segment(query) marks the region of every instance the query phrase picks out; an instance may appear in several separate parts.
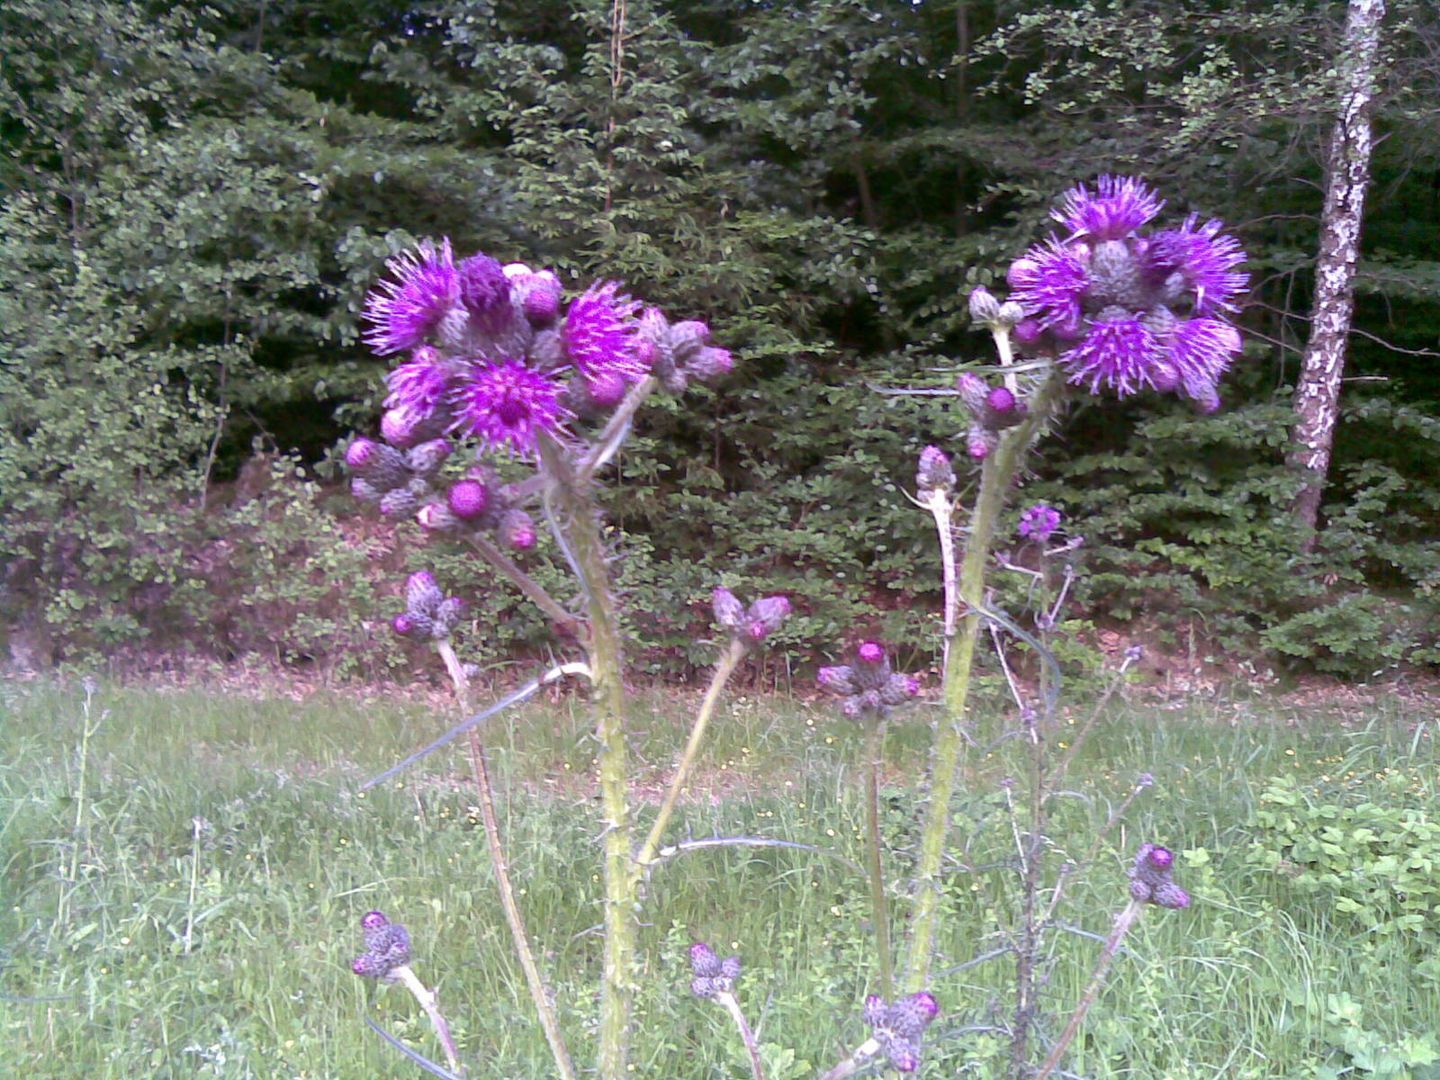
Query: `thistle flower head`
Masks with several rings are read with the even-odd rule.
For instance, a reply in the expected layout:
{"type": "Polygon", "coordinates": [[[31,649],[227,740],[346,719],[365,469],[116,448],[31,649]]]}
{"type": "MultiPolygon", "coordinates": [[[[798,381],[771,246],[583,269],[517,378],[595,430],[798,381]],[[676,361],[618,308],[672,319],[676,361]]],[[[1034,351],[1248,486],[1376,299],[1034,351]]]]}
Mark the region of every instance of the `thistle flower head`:
{"type": "Polygon", "coordinates": [[[716,622],[723,628],[733,633],[739,632],[743,628],[745,621],[745,609],[743,603],[727,588],[721,586],[714,589],[712,595],[712,608],[716,622]]]}
{"type": "Polygon", "coordinates": [[[561,334],[566,353],[579,371],[591,382],[615,378],[631,383],[647,373],[640,355],[637,317],[641,304],[620,292],[619,282],[602,282],[594,285],[570,305],[561,334]]]}
{"type": "Polygon", "coordinates": [[[561,387],[552,376],[533,369],[517,358],[498,361],[475,360],[466,365],[460,377],[454,400],[455,424],[460,431],[477,436],[485,445],[495,448],[506,446],[513,452],[528,453],[534,450],[540,433],[556,433],[568,417],[560,403],[561,387]]]}
{"type": "Polygon", "coordinates": [[[446,238],[438,245],[424,240],[414,249],[397,254],[386,263],[392,276],[368,296],[362,317],[372,324],[364,339],[374,352],[383,355],[409,350],[424,344],[427,338],[438,330],[460,300],[460,275],[454,264],[450,242],[446,238]]]}
{"type": "Polygon", "coordinates": [[[919,1067],[923,1036],[926,1029],[939,1013],[939,1005],[934,996],[926,990],[887,1004],[883,999],[873,995],[867,998],[862,1013],[865,1022],[871,1027],[873,1035],[893,1067],[902,1072],[912,1072],[919,1067]]]}
{"type": "Polygon", "coordinates": [[[510,283],[498,261],[481,252],[460,262],[458,269],[458,299],[469,314],[483,328],[492,332],[511,316],[510,283]]]}
{"type": "Polygon", "coordinates": [[[1025,509],[1021,514],[1018,529],[1020,536],[1042,543],[1046,542],[1058,530],[1061,520],[1061,512],[1043,503],[1037,503],[1025,509]]]}
{"type": "Polygon", "coordinates": [[[1043,244],[1035,246],[1012,264],[1007,273],[1013,299],[1021,304],[1043,330],[1061,324],[1075,325],[1079,321],[1083,299],[1089,284],[1088,258],[1089,250],[1085,245],[1064,244],[1052,238],[1043,244]]]}
{"type": "Polygon", "coordinates": [[[1095,394],[1106,392],[1123,397],[1146,388],[1188,396],[1203,410],[1218,407],[1217,384],[1240,349],[1239,333],[1222,317],[1234,309],[1248,277],[1237,269],[1246,256],[1237,241],[1224,233],[1222,224],[1189,215],[1180,226],[1141,235],[1164,204],[1141,180],[1103,175],[1093,188],[1081,184],[1067,192],[1052,216],[1069,230],[1067,235],[1035,245],[1012,265],[1008,274],[1013,300],[1023,305],[1025,317],[1015,327],[1014,339],[1021,347],[1053,354],[1070,381],[1095,394]]]}
{"type": "Polygon", "coordinates": [[[699,942],[692,945],[689,953],[692,970],[691,990],[697,997],[712,998],[721,993],[730,993],[741,972],[741,962],[739,956],[731,956],[722,960],[707,943],[699,942]]]}
{"type": "Polygon", "coordinates": [[[1093,192],[1082,182],[1063,195],[1061,205],[1050,213],[1052,218],[1070,230],[1072,237],[1094,240],[1116,240],[1124,238],[1156,217],[1166,203],[1137,178],[1105,175],[1098,178],[1093,192]]]}
{"type": "Polygon", "coordinates": [[[841,698],[840,711],[849,718],[878,720],[887,717],[895,707],[906,703],[918,694],[920,687],[919,680],[912,676],[893,672],[885,647],[877,641],[864,641],[856,648],[855,657],[851,664],[819,669],[816,679],[822,688],[841,698]]]}
{"type": "Polygon", "coordinates": [[[380,912],[372,911],[362,917],[361,926],[366,950],[352,962],[351,969],[357,975],[372,978],[388,978],[395,969],[409,963],[411,956],[411,946],[409,934],[404,926],[391,922],[380,912]]]}
{"type": "Polygon", "coordinates": [[[384,402],[385,407],[408,409],[427,416],[447,403],[451,390],[451,369],[438,350],[425,344],[414,351],[410,359],[393,369],[385,378],[389,392],[384,402]]]}
{"type": "Polygon", "coordinates": [[[1086,336],[1077,345],[1061,354],[1056,361],[1068,372],[1070,383],[1084,385],[1092,393],[1099,393],[1102,386],[1123,397],[1151,384],[1150,373],[1156,361],[1163,353],[1156,339],[1141,321],[1123,308],[1110,306],[1088,323],[1086,336]]]}
{"type": "Polygon", "coordinates": [[[1129,892],[1133,899],[1172,909],[1188,908],[1191,901],[1188,893],[1172,880],[1174,859],[1173,852],[1163,846],[1147,843],[1141,846],[1129,871],[1129,892]]]}
{"type": "Polygon", "coordinates": [[[1235,300],[1248,284],[1248,275],[1235,269],[1245,261],[1245,254],[1238,241],[1222,232],[1223,224],[1215,219],[1200,225],[1198,215],[1191,214],[1179,228],[1158,231],[1149,237],[1142,262],[1151,281],[1164,283],[1177,274],[1181,283],[1193,293],[1193,308],[1196,315],[1209,315],[1236,310],[1235,300]]]}

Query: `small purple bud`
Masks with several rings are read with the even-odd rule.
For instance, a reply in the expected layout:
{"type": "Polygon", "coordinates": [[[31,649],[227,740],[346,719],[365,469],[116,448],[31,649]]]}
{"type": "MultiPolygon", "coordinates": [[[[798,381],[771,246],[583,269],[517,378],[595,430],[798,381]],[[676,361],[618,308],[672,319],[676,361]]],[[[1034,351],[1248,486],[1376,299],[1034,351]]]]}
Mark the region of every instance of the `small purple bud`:
{"type": "Polygon", "coordinates": [[[1182,910],[1190,907],[1191,899],[1189,895],[1183,888],[1171,881],[1166,881],[1154,887],[1152,899],[1154,903],[1159,906],[1175,910],[1182,910]]]}
{"type": "Polygon", "coordinates": [[[975,461],[982,461],[988,457],[997,443],[994,433],[975,425],[968,431],[966,437],[966,450],[969,457],[975,461]]]}
{"type": "Polygon", "coordinates": [[[741,958],[737,955],[732,955],[724,959],[721,963],[721,974],[723,978],[733,981],[739,978],[742,969],[741,958]]]}
{"type": "Polygon", "coordinates": [[[924,448],[921,453],[917,470],[917,487],[921,492],[938,490],[948,491],[954,488],[955,475],[948,455],[938,447],[932,445],[924,448]]]}
{"type": "Polygon", "coordinates": [[[498,529],[503,541],[516,551],[526,551],[535,547],[537,540],[537,535],[533,520],[524,510],[513,509],[503,515],[498,529]]]}
{"type": "Polygon", "coordinates": [[[395,408],[387,411],[383,414],[380,427],[382,436],[390,445],[403,449],[409,447],[416,441],[417,417],[413,410],[402,408],[395,408]]]}
{"type": "Polygon", "coordinates": [[[734,356],[729,350],[717,347],[706,347],[699,350],[684,367],[688,375],[702,382],[712,382],[730,373],[734,366],[734,356]]]}
{"type": "Polygon", "coordinates": [[[368,438],[361,437],[354,440],[346,450],[345,459],[347,467],[353,470],[362,470],[375,460],[379,447],[376,442],[368,438]]]}
{"type": "Polygon", "coordinates": [[[1014,410],[1016,406],[1016,400],[1013,394],[1008,388],[1002,386],[991,389],[987,394],[986,403],[988,407],[996,413],[1005,414],[1014,410]]]}
{"type": "Polygon", "coordinates": [[[1147,860],[1153,868],[1159,871],[1169,870],[1173,864],[1173,854],[1169,849],[1156,845],[1146,856],[1147,860]]]}
{"type": "Polygon", "coordinates": [[[940,1010],[937,999],[929,991],[922,991],[912,995],[912,1000],[921,1014],[927,1021],[932,1020],[938,1015],[940,1010]]]}
{"type": "Polygon", "coordinates": [[[711,977],[721,973],[722,965],[716,953],[706,942],[693,943],[690,949],[690,959],[693,973],[698,976],[711,977]]]}
{"type": "Polygon", "coordinates": [[[361,918],[360,924],[363,930],[374,930],[389,924],[388,918],[381,911],[370,911],[361,918]]]}
{"type": "Polygon", "coordinates": [[[429,613],[442,601],[443,595],[433,574],[427,571],[420,571],[412,574],[407,578],[406,587],[407,608],[412,612],[429,613]]]}
{"type": "Polygon", "coordinates": [[[755,601],[748,610],[747,616],[750,622],[748,633],[753,640],[759,641],[780,628],[791,612],[791,605],[787,597],[781,596],[771,596],[755,601]]]}
{"type": "Polygon", "coordinates": [[[970,293],[968,305],[971,318],[974,322],[981,324],[990,324],[997,321],[1000,311],[1000,303],[989,290],[982,286],[977,286],[970,293]]]}
{"type": "Polygon", "coordinates": [[[445,532],[454,530],[459,524],[459,520],[450,510],[447,504],[437,502],[431,502],[420,508],[416,516],[418,524],[428,532],[445,532]]]}
{"type": "Polygon", "coordinates": [[[1137,902],[1146,902],[1152,899],[1152,890],[1150,886],[1138,878],[1130,880],[1129,885],[1129,895],[1137,902]]]}
{"type": "Polygon", "coordinates": [[[900,1072],[913,1072],[919,1067],[919,1058],[912,1048],[902,1042],[894,1041],[891,1045],[889,1051],[889,1058],[892,1065],[900,1072]]]}
{"type": "Polygon", "coordinates": [[[715,589],[712,594],[712,607],[716,623],[730,632],[738,631],[744,623],[745,617],[744,606],[732,592],[722,586],[715,589]]]}
{"type": "Polygon", "coordinates": [[[362,477],[356,476],[351,479],[350,487],[353,497],[362,502],[371,503],[378,503],[383,497],[384,493],[362,477]]]}
{"type": "Polygon", "coordinates": [[[561,296],[561,287],[558,279],[548,272],[532,275],[525,281],[524,290],[525,294],[522,305],[525,316],[535,326],[544,326],[554,322],[558,315],[561,296]]]}
{"type": "Polygon", "coordinates": [[[402,637],[407,637],[411,636],[415,629],[415,620],[407,614],[403,613],[395,615],[391,622],[392,629],[398,635],[402,637]]]}
{"type": "Polygon", "coordinates": [[[710,336],[710,329],[706,323],[696,320],[688,320],[673,324],[669,327],[668,342],[675,355],[683,361],[704,347],[710,336]]]}
{"type": "Polygon", "coordinates": [[[817,673],[817,683],[823,688],[834,693],[848,696],[854,694],[858,689],[852,668],[844,665],[820,668],[817,673]]]}
{"type": "Polygon", "coordinates": [[[490,506],[490,492],[482,481],[474,479],[463,479],[452,485],[447,494],[448,507],[455,516],[463,521],[473,520],[483,514],[490,506]]]}
{"type": "Polygon", "coordinates": [[[984,379],[972,372],[962,372],[956,379],[955,388],[962,402],[972,414],[980,414],[984,409],[989,390],[988,385],[984,379]]]}

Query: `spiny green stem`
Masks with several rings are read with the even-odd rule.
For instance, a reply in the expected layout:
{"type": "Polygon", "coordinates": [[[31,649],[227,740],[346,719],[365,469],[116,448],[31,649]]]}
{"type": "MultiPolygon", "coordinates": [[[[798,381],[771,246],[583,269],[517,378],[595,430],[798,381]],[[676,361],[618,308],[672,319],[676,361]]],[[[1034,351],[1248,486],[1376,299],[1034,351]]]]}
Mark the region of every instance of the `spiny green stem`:
{"type": "MultiPolygon", "coordinates": [[[[528,988],[560,1076],[565,1080],[575,1080],[576,1072],[545,984],[534,958],[534,954],[509,875],[508,861],[501,837],[487,753],[475,728],[468,731],[470,756],[478,790],[482,821],[499,894],[516,953],[526,978],[528,988]]],[[[436,647],[445,664],[463,712],[471,711],[468,677],[448,640],[439,640],[436,647]]]]}
{"type": "Polygon", "coordinates": [[[878,1040],[872,1037],[868,1039],[858,1047],[845,1059],[822,1075],[821,1080],[843,1080],[853,1075],[866,1065],[882,1048],[878,1040]]]}
{"type": "Polygon", "coordinates": [[[874,926],[879,968],[879,994],[888,1001],[893,997],[893,961],[891,947],[889,918],[881,844],[879,790],[886,722],[878,718],[868,723],[865,764],[868,873],[871,896],[871,915],[874,926]]]}
{"type": "Polygon", "coordinates": [[[733,637],[717,664],[710,683],[695,719],[686,745],[683,751],[658,814],[640,851],[637,855],[633,872],[637,878],[643,875],[655,858],[664,837],[664,832],[696,758],[709,722],[716,708],[723,688],[744,656],[747,649],[742,639],[733,637]]]}
{"type": "Polygon", "coordinates": [[[994,533],[1009,487],[1032,442],[1044,428],[1064,388],[1063,376],[1053,370],[1031,399],[1025,420],[1002,435],[997,447],[985,462],[959,579],[959,597],[967,607],[955,636],[947,649],[941,718],[931,757],[930,791],[915,881],[915,896],[911,919],[911,938],[905,990],[911,993],[927,988],[940,908],[940,875],[952,799],[965,740],[965,712],[982,615],[984,580],[994,533]]]}
{"type": "Polygon", "coordinates": [[[589,615],[588,653],[593,682],[603,824],[605,902],[604,921],[604,968],[600,1007],[598,1070],[602,1080],[628,1080],[628,1030],[634,986],[636,880],[632,868],[624,717],[625,703],[618,617],[609,580],[598,514],[588,483],[578,477],[563,448],[546,435],[539,444],[542,461],[553,486],[547,507],[553,505],[563,518],[555,523],[565,538],[581,580],[589,615]]]}

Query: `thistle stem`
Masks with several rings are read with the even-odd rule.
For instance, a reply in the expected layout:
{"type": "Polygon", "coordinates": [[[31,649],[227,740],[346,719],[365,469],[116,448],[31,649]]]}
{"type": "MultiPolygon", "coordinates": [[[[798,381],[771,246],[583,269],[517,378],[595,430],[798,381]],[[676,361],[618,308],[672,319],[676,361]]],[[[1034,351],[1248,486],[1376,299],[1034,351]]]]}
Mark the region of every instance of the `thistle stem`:
{"type": "Polygon", "coordinates": [[[390,971],[389,978],[400,982],[410,991],[427,1015],[444,1050],[450,1070],[455,1073],[463,1073],[463,1068],[459,1062],[457,1049],[447,1023],[439,1008],[437,995],[423,984],[408,965],[400,965],[390,971]]]}
{"type": "Polygon", "coordinates": [[[744,656],[746,649],[744,641],[734,637],[717,663],[710,683],[696,716],[688,739],[657,816],[640,851],[635,858],[634,874],[638,879],[655,860],[667,826],[702,743],[708,724],[716,708],[723,688],[744,656]]]}
{"type": "Polygon", "coordinates": [[[715,1000],[727,1009],[734,1021],[749,1055],[753,1080],[766,1080],[757,1041],[733,993],[721,992],[715,995],[715,1000]]]}
{"type": "Polygon", "coordinates": [[[582,481],[587,480],[613,458],[626,438],[635,413],[660,383],[654,376],[646,376],[631,387],[608,421],[590,449],[579,462],[575,470],[577,478],[582,481]]]}
{"type": "Polygon", "coordinates": [[[967,609],[946,650],[942,714],[931,758],[931,788],[921,842],[911,923],[911,938],[905,990],[913,993],[927,988],[940,908],[940,873],[950,816],[950,806],[965,740],[965,714],[977,641],[981,627],[985,573],[994,534],[1008,489],[1029,447],[1045,426],[1064,388],[1063,376],[1053,370],[1033,395],[1024,421],[1001,436],[997,449],[985,460],[957,590],[967,609]]]}
{"type": "Polygon", "coordinates": [[[636,878],[632,870],[624,717],[625,703],[618,617],[609,578],[597,511],[586,481],[581,479],[563,450],[553,439],[542,435],[539,445],[542,462],[553,486],[547,508],[553,504],[563,519],[554,523],[566,539],[586,599],[589,621],[587,646],[592,677],[604,833],[604,968],[600,1003],[598,1072],[602,1080],[628,1080],[628,1031],[634,984],[636,878]]]}
{"type": "Polygon", "coordinates": [[[867,865],[871,897],[871,916],[874,927],[879,967],[879,994],[887,1000],[893,998],[893,961],[891,947],[889,918],[881,844],[879,792],[886,722],[877,718],[868,724],[865,769],[867,832],[867,865]]]}
{"type": "MultiPolygon", "coordinates": [[[[560,1076],[565,1080],[575,1080],[576,1072],[545,984],[534,958],[534,954],[509,874],[509,867],[500,832],[487,753],[474,727],[468,730],[470,758],[478,790],[482,821],[501,904],[511,933],[515,950],[527,982],[527,986],[560,1076]]],[[[471,712],[468,678],[449,641],[443,639],[436,642],[437,650],[445,664],[463,712],[471,712]]]]}
{"type": "Polygon", "coordinates": [[[846,1058],[823,1075],[819,1080],[844,1080],[859,1071],[866,1063],[880,1051],[881,1047],[879,1041],[872,1037],[858,1047],[846,1058]]]}
{"type": "Polygon", "coordinates": [[[1052,1074],[1077,1033],[1086,1015],[1098,996],[1121,943],[1144,910],[1143,902],[1132,899],[1116,917],[1112,930],[1103,947],[1096,969],[1088,986],[1072,1014],[1066,1027],[1039,1071],[1035,1075],[1034,1080],[1044,1080],[1052,1074]]]}
{"type": "Polygon", "coordinates": [[[554,621],[569,632],[579,634],[584,628],[583,620],[568,611],[529,575],[487,538],[479,535],[472,534],[467,538],[484,559],[513,583],[521,592],[554,621]]]}

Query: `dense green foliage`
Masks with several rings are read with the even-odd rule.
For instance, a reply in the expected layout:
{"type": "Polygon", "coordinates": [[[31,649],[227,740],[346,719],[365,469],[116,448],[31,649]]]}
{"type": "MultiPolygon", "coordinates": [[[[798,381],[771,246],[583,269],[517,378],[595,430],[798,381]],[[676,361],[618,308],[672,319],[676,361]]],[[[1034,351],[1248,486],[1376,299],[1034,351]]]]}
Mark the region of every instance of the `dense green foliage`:
{"type": "MultiPolygon", "coordinates": [[[[682,673],[696,662],[697,601],[715,581],[793,594],[801,614],[786,634],[810,642],[870,631],[921,648],[935,587],[933,538],[904,496],[919,448],[956,437],[945,398],[886,395],[884,389],[943,385],[958,363],[988,358],[961,299],[1044,231],[1043,208],[1067,184],[1107,170],[1145,173],[1180,210],[1224,217],[1253,253],[1247,367],[1226,385],[1227,410],[1203,419],[1154,402],[1076,411],[1039,458],[1035,489],[1063,504],[1087,538],[1088,604],[1098,620],[1144,613],[1162,635],[1193,633],[1353,675],[1436,658],[1435,613],[1440,310],[1436,28],[1423,0],[1392,3],[1356,338],[1320,548],[1302,556],[1285,516],[1293,485],[1283,465],[1288,386],[1303,342],[1323,170],[1316,151],[1335,107],[1331,60],[1344,5],[1314,2],[1013,4],[884,0],[626,2],[622,48],[612,51],[612,3],[597,1],[151,5],[89,0],[62,8],[18,0],[0,14],[0,609],[24,648],[59,657],[151,639],[231,655],[263,648],[328,664],[395,664],[400,655],[361,631],[400,569],[450,557],[385,547],[391,530],[358,532],[343,500],[316,501],[287,465],[271,485],[245,483],[293,453],[322,481],[336,477],[327,456],[348,430],[373,426],[382,369],[357,341],[357,306],[389,253],[415,237],[449,235],[459,248],[555,266],[575,284],[605,273],[671,310],[707,318],[742,360],[735,377],[695,403],[652,408],[623,459],[610,511],[629,535],[623,573],[650,670],[682,673]],[[273,553],[234,559],[263,530],[273,553]]],[[[496,646],[541,647],[546,631],[491,594],[474,596],[496,646]]]]}

